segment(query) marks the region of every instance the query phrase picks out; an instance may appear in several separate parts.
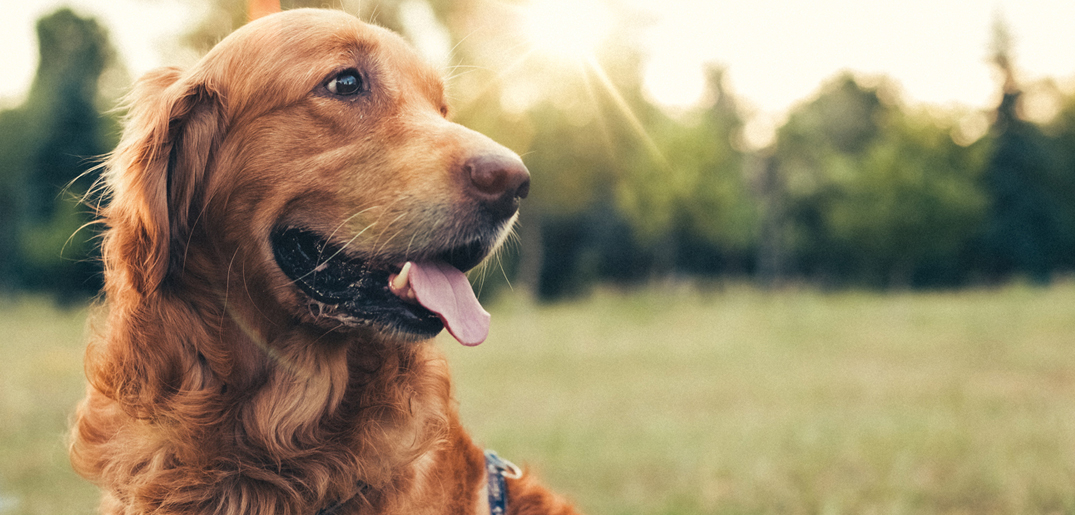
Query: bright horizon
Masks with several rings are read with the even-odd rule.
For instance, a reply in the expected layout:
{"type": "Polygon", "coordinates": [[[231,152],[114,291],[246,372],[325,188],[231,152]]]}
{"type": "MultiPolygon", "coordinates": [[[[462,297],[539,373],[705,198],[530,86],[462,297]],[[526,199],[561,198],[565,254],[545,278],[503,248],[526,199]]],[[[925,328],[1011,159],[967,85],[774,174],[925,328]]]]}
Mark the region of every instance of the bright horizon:
{"type": "MultiPolygon", "coordinates": [[[[822,84],[845,70],[860,76],[887,76],[899,85],[906,101],[949,109],[987,110],[997,102],[997,81],[988,58],[993,24],[998,14],[1008,25],[1014,38],[1015,62],[1025,83],[1051,77],[1069,88],[1075,75],[1075,3],[1068,0],[910,0],[868,3],[857,0],[804,1],[759,0],[734,5],[712,1],[609,0],[652,15],[655,23],[639,37],[650,59],[646,69],[646,90],[653,101],[670,107],[685,107],[697,101],[703,86],[702,71],[707,64],[725,67],[728,88],[762,124],[776,124],[794,105],[808,100],[822,84]]],[[[175,38],[201,16],[186,3],[175,0],[25,0],[6,4],[0,17],[0,45],[7,55],[0,63],[0,99],[8,108],[22,98],[30,84],[36,64],[35,20],[62,5],[72,5],[79,13],[97,16],[108,28],[113,41],[133,77],[174,60],[175,38]]],[[[534,44],[555,44],[565,34],[589,26],[572,17],[543,15],[529,30],[539,34],[548,25],[553,37],[537,37],[534,44]],[[557,19],[561,21],[561,35],[556,34],[557,19]]],[[[592,10],[574,8],[567,11],[584,14],[591,20],[601,18],[592,10]]],[[[595,0],[581,0],[570,5],[595,5],[598,11],[604,7],[595,0]]],[[[560,2],[564,0],[535,0],[534,4],[560,2]]],[[[584,44],[595,44],[592,37],[583,37],[584,44]]],[[[553,52],[572,52],[562,45],[553,52]]]]}

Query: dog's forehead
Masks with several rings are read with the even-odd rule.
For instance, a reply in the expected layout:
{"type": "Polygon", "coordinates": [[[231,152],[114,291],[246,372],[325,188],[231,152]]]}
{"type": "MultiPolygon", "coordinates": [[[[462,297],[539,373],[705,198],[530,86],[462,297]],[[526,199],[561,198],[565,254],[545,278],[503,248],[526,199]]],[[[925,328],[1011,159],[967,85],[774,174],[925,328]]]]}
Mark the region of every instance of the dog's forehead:
{"type": "Polygon", "coordinates": [[[389,30],[365,23],[345,12],[319,9],[296,9],[269,16],[248,24],[225,39],[208,54],[203,62],[203,73],[219,80],[212,80],[222,89],[260,89],[260,94],[255,95],[236,93],[237,97],[267,100],[266,95],[276,97],[274,104],[294,102],[324,81],[329,74],[356,65],[356,61],[378,64],[378,71],[385,75],[381,78],[393,87],[417,87],[419,93],[438,100],[443,96],[443,85],[440,74],[425,62],[404,39],[389,30]]]}

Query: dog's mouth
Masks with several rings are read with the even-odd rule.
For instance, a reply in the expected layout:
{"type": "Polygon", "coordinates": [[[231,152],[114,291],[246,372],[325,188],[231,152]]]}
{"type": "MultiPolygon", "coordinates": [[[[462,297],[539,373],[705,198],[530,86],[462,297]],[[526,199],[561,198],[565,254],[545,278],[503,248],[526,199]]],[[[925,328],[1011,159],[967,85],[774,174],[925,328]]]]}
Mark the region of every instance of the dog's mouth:
{"type": "Polygon", "coordinates": [[[411,339],[421,339],[433,337],[445,328],[463,345],[477,345],[487,337],[489,325],[489,314],[480,306],[464,273],[479,264],[491,249],[480,240],[414,260],[355,256],[317,233],[304,229],[287,227],[275,230],[271,236],[271,244],[277,265],[309,298],[318,315],[338,320],[349,326],[371,326],[394,335],[411,339]]]}

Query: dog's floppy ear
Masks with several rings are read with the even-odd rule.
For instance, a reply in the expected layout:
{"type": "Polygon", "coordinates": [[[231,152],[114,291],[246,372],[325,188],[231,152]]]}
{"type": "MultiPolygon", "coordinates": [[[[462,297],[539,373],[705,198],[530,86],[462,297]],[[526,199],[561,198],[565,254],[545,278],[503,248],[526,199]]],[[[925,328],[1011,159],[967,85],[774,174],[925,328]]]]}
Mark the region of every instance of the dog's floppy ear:
{"type": "Polygon", "coordinates": [[[179,69],[165,68],[151,72],[138,81],[129,98],[129,110],[124,135],[108,165],[108,181],[112,199],[107,211],[107,220],[112,233],[105,242],[104,257],[109,268],[128,274],[130,283],[143,294],[159,289],[182,258],[181,247],[190,228],[191,216],[213,150],[224,131],[220,96],[204,84],[183,77],[179,69]]]}

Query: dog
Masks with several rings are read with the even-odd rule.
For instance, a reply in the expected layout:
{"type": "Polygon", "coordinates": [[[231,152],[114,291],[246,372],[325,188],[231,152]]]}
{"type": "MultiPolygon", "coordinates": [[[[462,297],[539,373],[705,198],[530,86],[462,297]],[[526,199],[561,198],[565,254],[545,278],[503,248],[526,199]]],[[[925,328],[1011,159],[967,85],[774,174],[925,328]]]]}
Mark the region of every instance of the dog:
{"type": "Polygon", "coordinates": [[[430,340],[445,328],[464,345],[484,341],[490,323],[463,274],[497,250],[508,234],[531,181],[520,157],[484,136],[450,121],[442,79],[399,36],[338,11],[298,9],[263,17],[230,34],[189,70],[162,68],[138,80],[130,95],[124,135],[105,165],[102,251],[105,273],[103,315],[86,350],[87,395],[77,408],[69,452],[75,470],[102,488],[102,514],[330,515],[361,514],[575,514],[574,507],[533,478],[477,446],[462,427],[452,397],[446,360],[430,340]]]}

